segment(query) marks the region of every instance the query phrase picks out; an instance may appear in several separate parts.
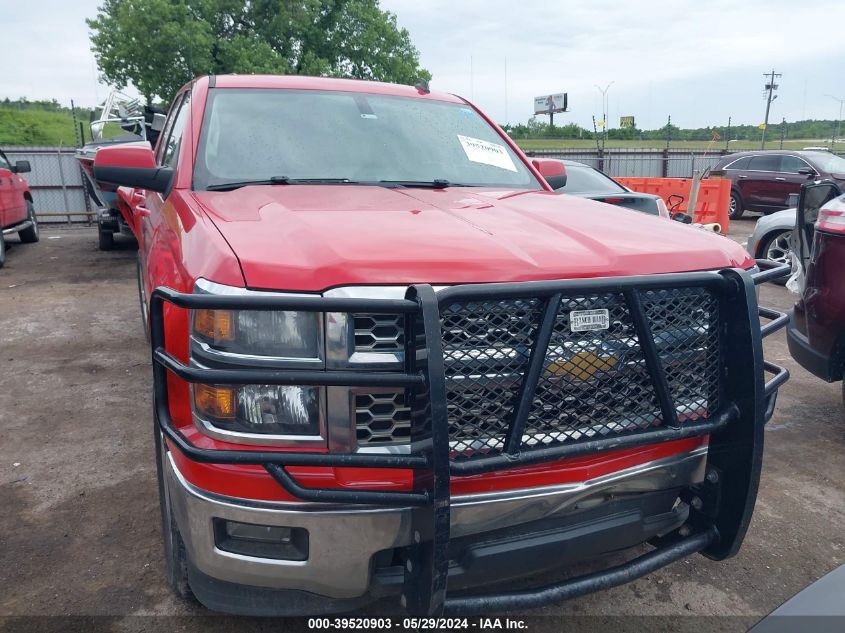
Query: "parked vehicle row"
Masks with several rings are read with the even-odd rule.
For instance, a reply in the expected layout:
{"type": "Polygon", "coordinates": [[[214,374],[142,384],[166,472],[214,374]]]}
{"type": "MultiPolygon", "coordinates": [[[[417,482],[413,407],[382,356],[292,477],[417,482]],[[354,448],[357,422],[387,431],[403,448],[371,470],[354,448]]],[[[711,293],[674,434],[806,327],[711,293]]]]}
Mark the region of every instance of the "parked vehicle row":
{"type": "MultiPolygon", "coordinates": [[[[768,260],[777,264],[788,264],[792,267],[792,237],[796,220],[796,208],[790,208],[761,217],[756,221],[754,229],[747,242],[747,250],[754,257],[768,260]]],[[[781,278],[774,283],[784,284],[786,280],[781,278]]]]}
{"type": "Polygon", "coordinates": [[[732,183],[729,217],[738,220],[746,210],[769,213],[788,208],[790,195],[797,194],[803,184],[818,179],[825,179],[845,184],[845,159],[825,151],[758,151],[733,153],[725,156],[713,167],[714,171],[723,171],[732,183]]]}
{"type": "Polygon", "coordinates": [[[39,234],[37,221],[34,210],[32,195],[26,180],[20,175],[29,172],[31,168],[29,162],[25,160],[19,160],[13,165],[8,159],[5,153],[0,149],[0,269],[6,262],[6,249],[5,236],[17,233],[21,243],[31,243],[39,241],[39,234]]]}

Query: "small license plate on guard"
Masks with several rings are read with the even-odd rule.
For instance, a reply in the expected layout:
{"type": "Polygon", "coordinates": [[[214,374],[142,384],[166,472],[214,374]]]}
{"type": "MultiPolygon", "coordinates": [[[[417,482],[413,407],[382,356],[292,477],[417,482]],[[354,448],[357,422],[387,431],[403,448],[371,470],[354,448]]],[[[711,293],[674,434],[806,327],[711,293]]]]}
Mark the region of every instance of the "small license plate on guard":
{"type": "Polygon", "coordinates": [[[597,309],[595,310],[587,310],[573,311],[569,312],[570,328],[572,332],[577,332],[601,330],[609,329],[609,311],[606,309],[597,309]]]}

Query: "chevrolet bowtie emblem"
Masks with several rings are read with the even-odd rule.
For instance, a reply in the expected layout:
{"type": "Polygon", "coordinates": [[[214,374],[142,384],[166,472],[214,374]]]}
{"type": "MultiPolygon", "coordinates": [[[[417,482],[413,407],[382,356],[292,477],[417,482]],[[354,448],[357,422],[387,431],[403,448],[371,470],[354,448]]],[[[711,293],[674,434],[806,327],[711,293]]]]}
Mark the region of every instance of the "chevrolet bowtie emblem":
{"type": "Polygon", "coordinates": [[[545,376],[564,376],[569,375],[580,380],[587,380],[600,371],[605,372],[613,368],[618,361],[614,355],[606,354],[601,356],[589,351],[581,351],[566,359],[555,360],[548,364],[545,370],[545,376]]]}

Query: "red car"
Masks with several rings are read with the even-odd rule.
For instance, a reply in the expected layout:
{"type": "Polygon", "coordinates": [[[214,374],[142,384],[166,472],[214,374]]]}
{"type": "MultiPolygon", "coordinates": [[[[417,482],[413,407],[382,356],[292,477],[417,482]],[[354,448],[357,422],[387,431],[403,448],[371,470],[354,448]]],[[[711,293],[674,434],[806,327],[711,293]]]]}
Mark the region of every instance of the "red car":
{"type": "Polygon", "coordinates": [[[802,185],[819,178],[845,183],[845,159],[826,151],[750,151],[726,155],[714,166],[713,170],[725,170],[727,176],[732,182],[729,215],[731,219],[739,219],[746,210],[770,213],[790,207],[789,200],[791,194],[798,194],[802,185]]]}
{"type": "Polygon", "coordinates": [[[30,163],[25,160],[19,160],[13,166],[3,151],[0,149],[0,269],[5,264],[6,258],[5,236],[17,233],[21,242],[28,243],[37,242],[39,238],[38,226],[34,211],[32,196],[27,183],[19,174],[30,172],[30,163]]]}
{"type": "Polygon", "coordinates": [[[754,286],[785,271],[760,271],[739,244],[679,223],[555,192],[566,171],[557,161],[530,161],[490,119],[461,97],[406,86],[323,78],[242,75],[199,78],[177,94],[155,152],[141,147],[102,148],[96,154],[94,174],[101,187],[136,187],[124,195],[140,245],[139,288],[153,355],[155,439],[168,577],[173,589],[216,610],[254,614],[315,614],[349,610],[388,596],[416,616],[524,608],[620,584],[698,551],[718,561],[737,553],[751,518],[761,466],[763,426],[786,372],[763,362],[761,338],[784,324],[781,316],[761,329],[754,286]],[[538,589],[517,592],[484,586],[624,550],[649,541],[657,547],[622,564],[538,589]],[[777,374],[764,384],[764,368],[777,374]]]}
{"type": "MultiPolygon", "coordinates": [[[[803,282],[801,297],[793,309],[787,335],[791,355],[809,372],[829,382],[842,381],[845,368],[845,267],[845,197],[836,183],[823,182],[804,186],[799,201],[794,240],[798,246],[799,258],[802,264],[803,282]]],[[[845,401],[845,382],[843,382],[843,401],[845,401]]]]}

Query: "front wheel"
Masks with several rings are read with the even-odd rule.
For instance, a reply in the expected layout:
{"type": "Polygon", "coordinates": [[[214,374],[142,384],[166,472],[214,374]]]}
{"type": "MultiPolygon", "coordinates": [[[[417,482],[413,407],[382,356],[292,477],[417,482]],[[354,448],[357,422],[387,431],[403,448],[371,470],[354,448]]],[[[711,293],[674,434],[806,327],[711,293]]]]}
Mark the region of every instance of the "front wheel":
{"type": "Polygon", "coordinates": [[[27,200],[28,219],[31,223],[29,228],[19,231],[19,238],[22,243],[33,243],[38,242],[40,238],[38,225],[34,210],[33,202],[27,200]]]}
{"type": "Polygon", "coordinates": [[[6,258],[6,247],[4,237],[1,230],[0,233],[0,269],[4,266],[6,258]]]}
{"type": "Polygon", "coordinates": [[[734,220],[741,218],[743,214],[744,210],[741,198],[737,192],[732,191],[730,195],[729,208],[729,219],[734,220]]]}
{"type": "MultiPolygon", "coordinates": [[[[766,259],[778,264],[792,264],[791,231],[786,230],[774,232],[764,237],[758,251],[761,256],[766,259]]],[[[787,278],[780,278],[774,282],[780,285],[785,285],[787,278]]]]}

